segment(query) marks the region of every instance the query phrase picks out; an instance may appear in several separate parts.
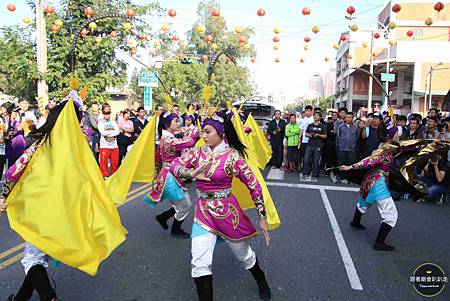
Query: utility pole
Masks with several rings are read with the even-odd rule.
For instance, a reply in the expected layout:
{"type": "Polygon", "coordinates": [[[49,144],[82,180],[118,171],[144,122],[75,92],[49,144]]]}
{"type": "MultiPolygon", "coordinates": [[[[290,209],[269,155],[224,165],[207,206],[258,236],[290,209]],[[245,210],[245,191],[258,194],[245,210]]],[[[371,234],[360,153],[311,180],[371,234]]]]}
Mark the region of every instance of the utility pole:
{"type": "MultiPolygon", "coordinates": [[[[373,84],[373,79],[370,75],[369,77],[368,97],[368,113],[372,113],[372,102],[373,84]]],[[[369,70],[370,74],[373,74],[373,53],[372,55],[374,43],[373,31],[371,31],[371,35],[370,54],[369,52],[370,60],[370,68],[369,70]]]]}
{"type": "MultiPolygon", "coordinates": [[[[37,54],[37,68],[40,73],[47,73],[47,52],[46,29],[46,22],[44,16],[44,8],[41,0],[39,0],[38,6],[36,12],[37,13],[36,20],[36,32],[37,54]]],[[[38,80],[38,106],[44,106],[48,103],[49,99],[48,94],[48,87],[45,80],[38,80]]]]}

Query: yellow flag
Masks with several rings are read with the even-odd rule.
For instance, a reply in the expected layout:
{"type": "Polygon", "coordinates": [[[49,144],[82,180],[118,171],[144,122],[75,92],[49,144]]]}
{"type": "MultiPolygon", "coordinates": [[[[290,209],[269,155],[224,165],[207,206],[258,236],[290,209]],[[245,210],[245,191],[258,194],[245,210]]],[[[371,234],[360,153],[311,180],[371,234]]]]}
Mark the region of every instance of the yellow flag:
{"type": "MultiPolygon", "coordinates": [[[[270,229],[274,229],[279,226],[281,222],[278,215],[277,211],[259,168],[258,164],[252,149],[247,147],[246,149],[248,157],[246,161],[255,175],[263,191],[263,197],[265,205],[267,217],[267,221],[270,229]]],[[[232,188],[232,192],[236,197],[241,207],[245,210],[251,208],[255,208],[248,188],[238,179],[233,177],[232,188]]],[[[234,117],[233,124],[237,132],[239,138],[242,143],[247,146],[249,145],[246,136],[242,122],[240,119],[239,114],[235,108],[233,108],[234,117]]]]}
{"type": "Polygon", "coordinates": [[[127,197],[132,182],[153,182],[155,174],[155,158],[156,124],[157,117],[154,115],[135,142],[130,151],[126,156],[120,167],[106,182],[115,204],[123,203],[127,197]]]}
{"type": "Polygon", "coordinates": [[[65,264],[85,272],[92,276],[96,274],[100,263],[109,256],[111,252],[125,240],[126,229],[121,225],[120,218],[90,149],[81,131],[75,112],[73,103],[70,99],[58,118],[48,141],[43,144],[37,149],[24,173],[14,187],[7,200],[8,204],[8,215],[11,227],[15,231],[26,241],[52,257],[65,264]]]}
{"type": "Polygon", "coordinates": [[[245,123],[245,127],[249,127],[253,130],[247,135],[247,139],[249,147],[251,147],[254,154],[255,154],[257,162],[258,162],[259,168],[264,169],[270,160],[272,155],[272,151],[270,146],[263,132],[255,120],[250,113],[245,123]]]}

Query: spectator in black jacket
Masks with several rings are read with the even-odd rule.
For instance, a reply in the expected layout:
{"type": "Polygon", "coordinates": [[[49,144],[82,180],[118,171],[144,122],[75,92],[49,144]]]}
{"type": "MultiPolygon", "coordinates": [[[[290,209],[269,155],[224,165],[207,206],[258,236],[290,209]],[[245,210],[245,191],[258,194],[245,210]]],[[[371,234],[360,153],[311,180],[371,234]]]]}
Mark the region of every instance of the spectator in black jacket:
{"type": "Polygon", "coordinates": [[[144,129],[148,122],[148,121],[145,117],[146,113],[144,108],[143,107],[139,107],[137,110],[137,114],[136,119],[135,117],[133,121],[134,125],[134,135],[136,139],[141,133],[144,129]]]}
{"type": "Polygon", "coordinates": [[[272,155],[271,164],[277,168],[281,167],[283,160],[283,141],[285,133],[286,122],[281,119],[281,111],[277,110],[276,109],[274,119],[270,121],[268,127],[267,132],[270,136],[270,141],[272,149],[272,155]]]}

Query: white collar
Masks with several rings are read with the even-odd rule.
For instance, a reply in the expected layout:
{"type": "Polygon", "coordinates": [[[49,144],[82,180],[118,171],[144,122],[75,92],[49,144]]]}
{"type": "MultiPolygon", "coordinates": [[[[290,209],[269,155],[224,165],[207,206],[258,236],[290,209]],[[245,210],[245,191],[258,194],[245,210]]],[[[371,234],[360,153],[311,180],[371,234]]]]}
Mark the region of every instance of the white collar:
{"type": "Polygon", "coordinates": [[[162,136],[168,136],[166,137],[174,138],[175,136],[174,134],[166,130],[162,130],[162,136]]]}
{"type": "Polygon", "coordinates": [[[213,153],[211,154],[222,152],[224,151],[229,147],[227,143],[223,140],[214,150],[213,152],[209,146],[207,146],[206,150],[208,151],[206,152],[213,153]]]}

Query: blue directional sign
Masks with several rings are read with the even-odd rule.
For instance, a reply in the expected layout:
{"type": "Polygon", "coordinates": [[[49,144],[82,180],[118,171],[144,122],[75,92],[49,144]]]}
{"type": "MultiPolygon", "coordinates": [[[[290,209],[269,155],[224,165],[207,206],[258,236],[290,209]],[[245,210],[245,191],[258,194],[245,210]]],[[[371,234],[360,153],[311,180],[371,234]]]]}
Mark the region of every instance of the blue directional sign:
{"type": "Polygon", "coordinates": [[[138,86],[151,87],[158,87],[158,82],[157,73],[152,71],[144,71],[140,73],[138,79],[138,86]]]}
{"type": "Polygon", "coordinates": [[[148,86],[145,86],[144,89],[144,109],[148,111],[151,110],[152,104],[152,88],[148,86]]]}

